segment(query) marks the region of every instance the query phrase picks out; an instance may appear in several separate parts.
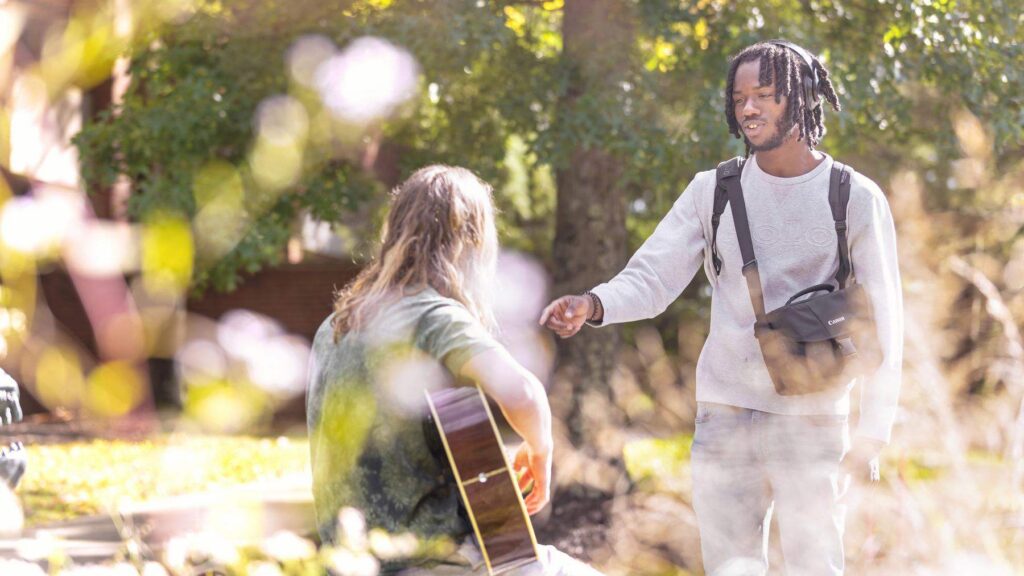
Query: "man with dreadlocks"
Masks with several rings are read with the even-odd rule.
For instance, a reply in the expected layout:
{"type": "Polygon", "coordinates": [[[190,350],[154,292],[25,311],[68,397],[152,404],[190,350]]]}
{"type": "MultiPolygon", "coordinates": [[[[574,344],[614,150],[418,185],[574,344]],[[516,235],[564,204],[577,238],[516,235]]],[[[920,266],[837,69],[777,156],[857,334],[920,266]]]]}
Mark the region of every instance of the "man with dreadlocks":
{"type": "MultiPolygon", "coordinates": [[[[881,355],[880,367],[867,375],[820,392],[796,395],[777,394],[754,331],[755,316],[731,211],[725,210],[717,224],[712,223],[717,182],[715,170],[698,173],[651,236],[616,277],[582,295],[563,296],[546,307],[540,321],[564,338],[574,335],[585,322],[597,326],[649,318],[659,314],[682,293],[702,263],[712,288],[710,331],[697,364],[695,436],[692,451],[694,502],[707,574],[764,574],[767,570],[767,534],[773,512],[777,515],[787,574],[842,574],[844,569],[842,487],[851,479],[878,480],[878,453],[889,440],[897,408],[902,362],[902,303],[894,224],[885,196],[875,183],[862,174],[852,173],[845,225],[854,281],[865,292],[874,316],[881,355]],[[847,423],[851,388],[860,381],[860,417],[852,443],[847,423]]],[[[781,307],[794,294],[837,276],[839,232],[828,200],[832,157],[815,149],[825,133],[822,104],[841,109],[827,71],[819,60],[794,44],[771,40],[748,47],[732,59],[727,78],[725,114],[730,133],[745,141],[747,154],[739,177],[767,311],[781,307]]]]}

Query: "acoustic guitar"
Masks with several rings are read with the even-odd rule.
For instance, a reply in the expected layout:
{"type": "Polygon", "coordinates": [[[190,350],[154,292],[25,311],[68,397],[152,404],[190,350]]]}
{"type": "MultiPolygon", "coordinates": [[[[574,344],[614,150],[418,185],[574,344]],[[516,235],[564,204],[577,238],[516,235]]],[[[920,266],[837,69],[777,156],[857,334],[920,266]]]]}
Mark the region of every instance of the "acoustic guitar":
{"type": "Polygon", "coordinates": [[[489,573],[493,576],[537,560],[537,541],[513,469],[503,448],[494,418],[483,392],[478,386],[466,386],[425,393],[431,414],[436,425],[465,508],[474,531],[489,573]]]}

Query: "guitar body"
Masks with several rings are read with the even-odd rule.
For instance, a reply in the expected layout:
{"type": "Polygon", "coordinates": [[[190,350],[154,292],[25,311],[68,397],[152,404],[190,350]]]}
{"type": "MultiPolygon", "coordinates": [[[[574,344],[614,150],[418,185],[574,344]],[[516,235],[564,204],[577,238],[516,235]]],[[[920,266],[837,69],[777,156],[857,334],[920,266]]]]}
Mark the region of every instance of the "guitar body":
{"type": "Polygon", "coordinates": [[[536,539],[513,469],[504,452],[493,416],[483,393],[476,385],[427,392],[427,400],[462,498],[490,575],[495,575],[537,560],[536,539]]]}

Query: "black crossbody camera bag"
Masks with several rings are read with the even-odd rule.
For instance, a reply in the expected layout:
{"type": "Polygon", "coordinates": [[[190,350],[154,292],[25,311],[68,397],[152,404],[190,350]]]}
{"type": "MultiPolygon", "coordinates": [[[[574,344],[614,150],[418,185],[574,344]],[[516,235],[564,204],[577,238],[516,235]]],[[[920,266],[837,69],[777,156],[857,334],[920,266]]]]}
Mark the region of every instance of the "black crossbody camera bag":
{"type": "Polygon", "coordinates": [[[838,239],[839,267],[835,278],[836,284],[818,284],[794,294],[784,306],[766,313],[757,261],[754,252],[740,181],[744,158],[737,157],[718,165],[713,217],[712,259],[716,273],[720,273],[722,265],[716,246],[718,224],[726,204],[730,204],[743,261],[742,272],[745,278],[756,318],[754,332],[777,393],[781,395],[809,394],[846,386],[853,378],[873,373],[881,363],[881,353],[870,302],[860,283],[847,284],[852,271],[847,235],[847,206],[849,201],[851,174],[846,166],[838,162],[833,162],[829,190],[829,199],[838,239]]]}

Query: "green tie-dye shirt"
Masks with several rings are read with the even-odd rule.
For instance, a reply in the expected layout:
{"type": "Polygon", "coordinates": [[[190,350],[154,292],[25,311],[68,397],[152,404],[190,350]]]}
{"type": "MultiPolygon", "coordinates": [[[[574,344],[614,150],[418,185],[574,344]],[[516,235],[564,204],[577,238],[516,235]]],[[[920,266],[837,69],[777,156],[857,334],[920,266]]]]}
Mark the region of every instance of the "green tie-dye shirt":
{"type": "Polygon", "coordinates": [[[377,312],[367,328],[346,334],[335,343],[330,317],[321,325],[314,339],[307,402],[315,505],[320,533],[325,542],[334,541],[337,515],[341,507],[352,506],[363,512],[370,528],[379,527],[393,533],[409,531],[425,537],[467,535],[472,529],[458,513],[459,496],[446,471],[448,466],[429,447],[424,425],[425,388],[449,385],[464,363],[479,352],[500,346],[464,306],[428,288],[400,299],[377,312]]]}

